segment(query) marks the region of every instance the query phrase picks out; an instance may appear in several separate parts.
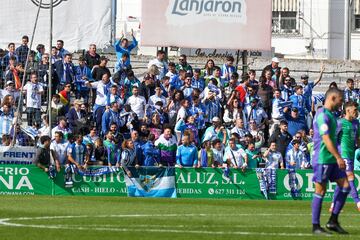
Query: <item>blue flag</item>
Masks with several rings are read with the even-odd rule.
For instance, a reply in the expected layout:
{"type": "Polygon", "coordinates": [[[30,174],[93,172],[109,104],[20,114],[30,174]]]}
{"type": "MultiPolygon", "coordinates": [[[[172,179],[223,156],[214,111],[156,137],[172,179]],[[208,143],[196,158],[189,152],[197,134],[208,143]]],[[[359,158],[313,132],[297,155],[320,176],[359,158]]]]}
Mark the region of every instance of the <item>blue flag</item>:
{"type": "Polygon", "coordinates": [[[125,177],[125,182],[128,189],[128,196],[135,197],[165,197],[174,198],[176,197],[175,178],[175,168],[167,168],[151,167],[141,168],[137,169],[133,167],[129,167],[131,174],[130,178],[124,171],[125,177]]]}
{"type": "Polygon", "coordinates": [[[82,176],[100,176],[108,174],[119,171],[119,168],[115,167],[111,167],[107,166],[105,167],[90,167],[86,169],[80,169],[76,168],[77,173],[82,176]]]}

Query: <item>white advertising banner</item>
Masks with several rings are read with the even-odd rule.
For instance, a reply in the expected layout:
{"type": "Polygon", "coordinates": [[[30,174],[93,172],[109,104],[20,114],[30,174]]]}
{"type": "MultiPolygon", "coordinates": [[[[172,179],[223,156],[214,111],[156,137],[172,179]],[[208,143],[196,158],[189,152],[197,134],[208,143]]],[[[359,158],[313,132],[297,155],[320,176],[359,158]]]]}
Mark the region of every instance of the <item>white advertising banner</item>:
{"type": "MultiPolygon", "coordinates": [[[[101,49],[109,44],[111,37],[111,0],[53,0],[56,6],[53,9],[54,16],[53,29],[53,45],[56,45],[56,40],[60,39],[64,41],[64,49],[71,51],[82,49],[88,49],[89,43],[94,43],[101,49]]],[[[16,43],[16,48],[21,42],[21,36],[26,35],[31,36],[35,20],[38,7],[36,5],[40,0],[1,0],[0,17],[0,30],[1,34],[0,43],[0,48],[6,49],[8,44],[12,42],[16,43]]],[[[48,51],[50,24],[50,13],[49,9],[41,9],[34,39],[34,50],[37,44],[41,43],[45,45],[47,53],[48,51]]],[[[42,0],[44,4],[48,5],[49,0],[42,0]]]]}
{"type": "Polygon", "coordinates": [[[258,50],[271,50],[271,27],[272,13],[270,0],[228,0],[224,1],[216,0],[142,0],[141,35],[141,45],[148,46],[170,46],[194,48],[235,49],[258,50]]]}
{"type": "Polygon", "coordinates": [[[27,165],[32,164],[35,159],[36,153],[36,149],[35,147],[15,146],[12,147],[8,146],[0,146],[0,164],[23,164],[27,165]]]}

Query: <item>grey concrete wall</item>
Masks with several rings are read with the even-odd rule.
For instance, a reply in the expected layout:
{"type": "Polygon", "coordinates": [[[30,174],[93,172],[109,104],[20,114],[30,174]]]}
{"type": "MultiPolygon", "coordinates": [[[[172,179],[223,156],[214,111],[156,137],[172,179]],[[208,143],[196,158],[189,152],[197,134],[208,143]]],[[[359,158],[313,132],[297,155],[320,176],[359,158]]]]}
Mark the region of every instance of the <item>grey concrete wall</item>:
{"type": "MultiPolygon", "coordinates": [[[[305,73],[309,75],[311,80],[314,80],[318,77],[322,62],[324,63],[326,69],[323,77],[323,81],[315,88],[315,91],[323,92],[327,89],[329,84],[333,81],[337,82],[340,87],[344,87],[347,78],[360,78],[360,61],[329,60],[297,59],[280,59],[280,67],[289,67],[292,76],[297,80],[299,80],[301,75],[305,73]]],[[[134,71],[137,77],[141,78],[147,70],[147,63],[155,56],[132,55],[131,60],[134,71]]],[[[264,58],[259,57],[255,58],[248,58],[248,65],[249,69],[255,69],[257,72],[257,76],[260,76],[262,69],[271,62],[271,58],[264,58]]],[[[188,62],[195,68],[203,68],[208,58],[196,57],[188,57],[188,62]]],[[[116,54],[107,53],[106,56],[110,59],[108,66],[112,72],[116,61],[116,54]]],[[[216,64],[220,66],[226,61],[222,58],[213,58],[216,64]]],[[[178,62],[178,57],[169,57],[170,61],[178,62]]],[[[75,64],[79,54],[74,54],[75,64]]],[[[239,66],[239,74],[241,74],[241,66],[239,66]]],[[[240,63],[241,65],[241,58],[240,63]]]]}

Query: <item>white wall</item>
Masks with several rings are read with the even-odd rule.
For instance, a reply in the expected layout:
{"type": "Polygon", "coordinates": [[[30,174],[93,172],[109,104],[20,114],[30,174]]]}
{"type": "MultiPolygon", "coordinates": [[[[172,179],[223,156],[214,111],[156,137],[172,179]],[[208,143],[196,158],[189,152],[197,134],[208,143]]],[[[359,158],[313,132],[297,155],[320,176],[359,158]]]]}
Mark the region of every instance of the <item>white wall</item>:
{"type": "MultiPolygon", "coordinates": [[[[127,38],[131,39],[130,34],[132,28],[138,41],[140,38],[140,28],[141,14],[141,0],[117,0],[117,8],[116,35],[118,39],[121,35],[121,33],[123,30],[127,38]],[[129,21],[129,16],[136,18],[129,21]]],[[[152,47],[143,47],[139,44],[137,54],[150,55],[156,55],[156,48],[152,47]]]]}
{"type": "Polygon", "coordinates": [[[360,33],[352,33],[351,46],[351,59],[354,60],[360,60],[360,33]]]}
{"type": "Polygon", "coordinates": [[[300,34],[295,36],[287,35],[289,36],[274,35],[272,38],[272,46],[275,47],[275,52],[294,57],[321,58],[327,58],[328,54],[328,40],[329,18],[329,0],[302,0],[300,6],[300,12],[301,18],[299,19],[300,23],[300,34]],[[313,43],[314,52],[310,53],[306,47],[313,43]]]}
{"type": "Polygon", "coordinates": [[[345,26],[344,9],[345,5],[344,0],[330,0],[329,9],[329,58],[339,59],[343,59],[344,57],[345,30],[344,27],[345,26]]]}
{"type": "Polygon", "coordinates": [[[121,32],[124,31],[124,33],[130,33],[130,32],[133,27],[134,31],[138,31],[139,29],[139,23],[141,15],[141,0],[117,0],[117,10],[116,29],[116,33],[117,37],[121,37],[121,32]],[[135,18],[134,21],[128,21],[130,16],[135,18]]]}

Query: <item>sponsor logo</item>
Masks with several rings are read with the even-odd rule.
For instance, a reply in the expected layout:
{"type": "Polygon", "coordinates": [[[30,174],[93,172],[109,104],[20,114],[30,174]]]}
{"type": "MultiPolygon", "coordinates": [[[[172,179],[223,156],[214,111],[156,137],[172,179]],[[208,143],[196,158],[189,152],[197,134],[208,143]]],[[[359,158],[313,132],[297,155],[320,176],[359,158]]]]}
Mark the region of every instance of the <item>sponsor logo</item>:
{"type": "Polygon", "coordinates": [[[149,192],[153,187],[155,183],[156,177],[156,175],[140,175],[140,184],[143,189],[147,192],[149,192]]]}
{"type": "Polygon", "coordinates": [[[168,24],[180,26],[189,25],[196,23],[204,22],[210,20],[214,20],[223,23],[239,23],[246,24],[247,20],[246,11],[246,0],[229,0],[225,1],[215,0],[169,0],[169,5],[167,9],[166,14],[168,24]]]}
{"type": "Polygon", "coordinates": [[[3,158],[20,158],[24,159],[22,158],[33,159],[35,156],[35,152],[28,152],[12,151],[7,151],[3,153],[3,158]]]}
{"type": "Polygon", "coordinates": [[[3,187],[8,190],[18,190],[23,191],[34,190],[34,189],[27,175],[29,174],[29,169],[25,168],[11,167],[0,167],[0,189],[3,189],[3,187]]]}
{"type": "MultiPolygon", "coordinates": [[[[49,9],[50,7],[50,2],[51,4],[50,0],[43,0],[41,3],[41,8],[49,9]]],[[[68,1],[69,0],[53,0],[53,7],[55,7],[59,5],[59,4],[63,2],[68,1]]],[[[31,0],[31,2],[37,6],[39,6],[40,2],[40,0],[31,0]]]]}
{"type": "Polygon", "coordinates": [[[186,173],[184,172],[180,172],[179,174],[178,172],[176,179],[176,183],[185,184],[207,185],[217,185],[215,186],[224,185],[230,185],[235,184],[240,185],[244,185],[246,184],[243,177],[239,174],[235,172],[234,172],[228,177],[224,176],[223,174],[219,175],[218,173],[212,172],[190,172],[186,173]]]}
{"type": "MultiPolygon", "coordinates": [[[[313,176],[313,173],[306,173],[304,177],[306,178],[304,180],[303,176],[297,173],[296,172],[296,176],[298,180],[298,190],[302,190],[303,193],[311,193],[315,192],[315,186],[312,180],[313,176]]],[[[290,191],[289,179],[289,175],[288,174],[284,177],[283,182],[283,184],[286,190],[290,191]]],[[[334,192],[336,187],[336,183],[334,182],[330,182],[328,185],[327,192],[331,192],[332,193],[334,192]]],[[[356,178],[359,183],[360,181],[360,176],[357,174],[355,174],[355,178],[356,178]]],[[[358,185],[357,190],[360,190],[360,185],[358,185]]]]}

